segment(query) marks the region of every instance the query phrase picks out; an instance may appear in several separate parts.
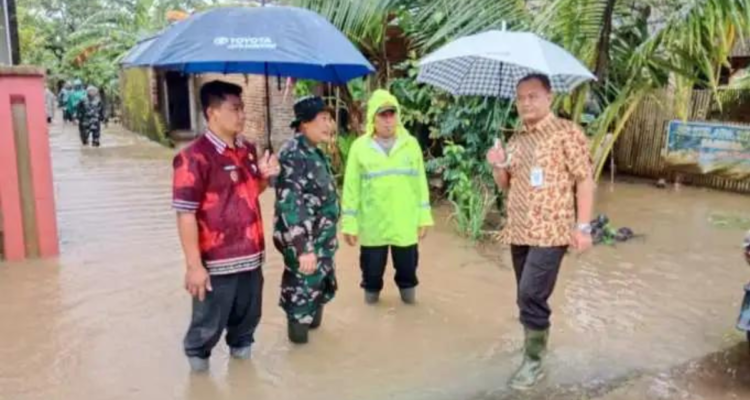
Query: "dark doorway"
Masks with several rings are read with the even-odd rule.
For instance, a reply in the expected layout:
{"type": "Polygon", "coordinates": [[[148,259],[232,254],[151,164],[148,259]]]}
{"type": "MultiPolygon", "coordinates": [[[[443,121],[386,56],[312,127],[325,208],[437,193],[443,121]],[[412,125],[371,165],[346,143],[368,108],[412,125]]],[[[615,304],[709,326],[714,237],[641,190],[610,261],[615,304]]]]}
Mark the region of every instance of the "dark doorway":
{"type": "Polygon", "coordinates": [[[191,125],[189,83],[188,75],[171,71],[166,73],[167,93],[170,130],[191,130],[191,125]]]}

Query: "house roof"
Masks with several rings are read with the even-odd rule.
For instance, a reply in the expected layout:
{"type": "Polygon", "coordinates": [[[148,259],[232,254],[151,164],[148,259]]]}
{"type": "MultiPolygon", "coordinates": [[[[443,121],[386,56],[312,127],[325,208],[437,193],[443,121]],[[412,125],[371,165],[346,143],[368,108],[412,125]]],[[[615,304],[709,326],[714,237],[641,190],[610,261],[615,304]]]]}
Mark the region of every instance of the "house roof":
{"type": "Polygon", "coordinates": [[[150,47],[159,36],[158,34],[144,39],[139,42],[127,52],[125,53],[119,61],[119,65],[126,67],[132,66],[133,62],[145,51],[150,47]]]}

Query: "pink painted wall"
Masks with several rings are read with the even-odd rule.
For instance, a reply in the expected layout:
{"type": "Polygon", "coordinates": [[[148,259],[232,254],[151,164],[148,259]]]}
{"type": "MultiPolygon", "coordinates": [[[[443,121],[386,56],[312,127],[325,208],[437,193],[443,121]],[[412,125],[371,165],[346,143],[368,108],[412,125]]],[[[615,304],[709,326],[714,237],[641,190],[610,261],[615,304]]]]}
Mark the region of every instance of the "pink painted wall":
{"type": "Polygon", "coordinates": [[[2,206],[5,256],[8,261],[18,261],[26,258],[18,177],[15,137],[13,132],[12,103],[23,102],[26,108],[33,186],[39,248],[41,257],[53,257],[59,255],[59,249],[52,172],[44,96],[44,76],[35,69],[22,68],[4,68],[0,70],[0,208],[2,206]]]}

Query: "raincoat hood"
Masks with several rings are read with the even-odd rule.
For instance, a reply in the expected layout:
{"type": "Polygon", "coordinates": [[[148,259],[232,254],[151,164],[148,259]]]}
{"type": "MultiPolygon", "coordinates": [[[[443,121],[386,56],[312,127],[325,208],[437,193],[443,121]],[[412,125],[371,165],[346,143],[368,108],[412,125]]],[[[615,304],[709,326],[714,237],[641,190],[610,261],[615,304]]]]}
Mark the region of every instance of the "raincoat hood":
{"type": "Polygon", "coordinates": [[[375,132],[375,117],[378,110],[384,106],[390,106],[395,107],[398,119],[396,131],[396,136],[400,136],[403,134],[408,134],[408,132],[403,125],[401,118],[401,107],[396,97],[386,90],[382,89],[377,89],[372,95],[367,105],[366,135],[373,136],[375,132]]]}

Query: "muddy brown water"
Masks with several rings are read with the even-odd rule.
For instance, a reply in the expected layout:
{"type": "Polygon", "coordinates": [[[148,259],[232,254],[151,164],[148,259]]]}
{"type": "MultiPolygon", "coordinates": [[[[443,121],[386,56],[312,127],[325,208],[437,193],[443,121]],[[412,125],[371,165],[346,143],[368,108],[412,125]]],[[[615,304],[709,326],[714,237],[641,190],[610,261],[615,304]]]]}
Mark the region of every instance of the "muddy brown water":
{"type": "Polygon", "coordinates": [[[678,399],[691,400],[737,400],[750,398],[750,358],[748,354],[748,346],[745,342],[725,350],[716,352],[673,369],[637,378],[625,383],[603,396],[603,400],[629,400],[633,399],[656,400],[678,399]]]}
{"type": "MultiPolygon", "coordinates": [[[[183,263],[170,204],[171,159],[173,152],[116,127],[106,131],[101,149],[80,148],[76,127],[57,125],[50,131],[62,255],[56,260],[0,264],[0,400],[62,399],[299,399],[470,399],[515,398],[504,385],[520,358],[521,331],[516,320],[514,280],[506,250],[498,247],[480,253],[475,246],[452,233],[446,208],[437,210],[438,226],[421,246],[419,304],[411,307],[400,304],[389,268],[387,287],[378,306],[365,306],[360,289],[356,250],[344,246],[336,258],[341,290],[328,308],[324,325],[304,348],[291,345],[285,337],[285,318],[277,303],[282,263],[273,248],[265,269],[264,313],[251,361],[230,361],[226,347],[220,343],[211,360],[210,375],[191,376],[180,347],[189,316],[189,298],[182,288],[183,263]]],[[[747,215],[750,211],[749,197],[694,189],[660,190],[641,184],[618,183],[613,192],[603,187],[598,196],[598,211],[607,213],[615,224],[627,225],[646,237],[613,247],[598,247],[587,255],[567,257],[553,300],[553,328],[548,377],[537,393],[553,393],[567,387],[601,387],[633,377],[669,371],[743,340],[733,329],[744,283],[750,279],[750,270],[740,258],[741,229],[735,227],[717,228],[708,221],[715,212],[747,215]]],[[[270,231],[273,197],[267,192],[262,200],[267,235],[270,231]]]]}

